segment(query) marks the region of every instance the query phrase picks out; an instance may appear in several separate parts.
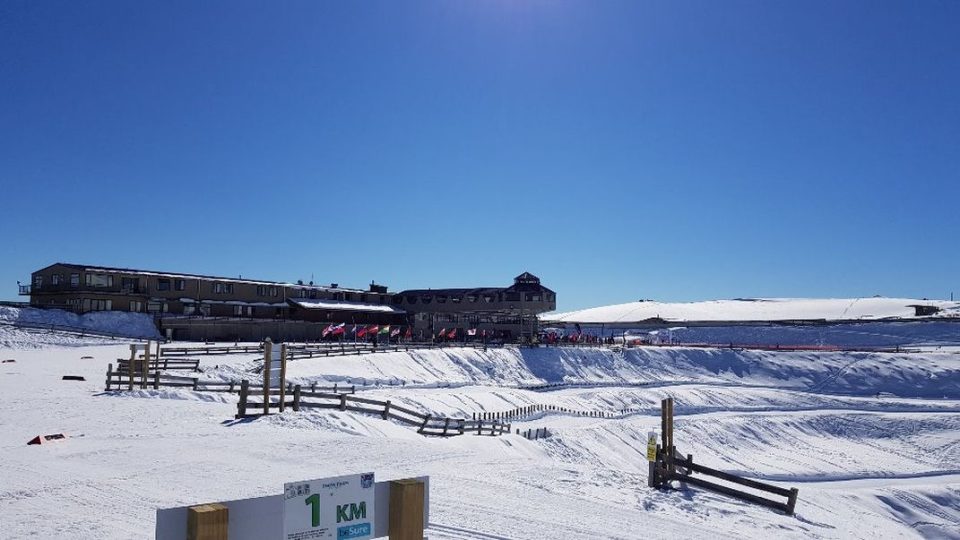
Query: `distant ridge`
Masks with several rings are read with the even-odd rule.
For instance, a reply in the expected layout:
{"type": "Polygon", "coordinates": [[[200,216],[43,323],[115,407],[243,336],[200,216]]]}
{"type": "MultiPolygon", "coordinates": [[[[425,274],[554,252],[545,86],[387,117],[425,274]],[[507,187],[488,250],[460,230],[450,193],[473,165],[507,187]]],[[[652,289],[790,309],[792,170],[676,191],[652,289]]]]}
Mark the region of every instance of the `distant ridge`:
{"type": "Polygon", "coordinates": [[[622,324],[665,324],[730,323],[737,324],[754,322],[765,323],[782,322],[813,323],[894,320],[960,319],[960,302],[939,300],[871,297],[840,299],[776,298],[744,298],[681,303],[642,301],[591,308],[569,312],[544,314],[540,318],[543,323],[622,324]]]}

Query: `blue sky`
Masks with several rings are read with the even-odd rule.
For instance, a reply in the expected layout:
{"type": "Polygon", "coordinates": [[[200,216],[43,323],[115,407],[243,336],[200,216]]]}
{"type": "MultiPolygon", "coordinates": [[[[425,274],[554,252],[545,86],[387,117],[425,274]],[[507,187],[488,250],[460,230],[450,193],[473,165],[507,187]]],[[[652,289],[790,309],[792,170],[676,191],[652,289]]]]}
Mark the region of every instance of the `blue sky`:
{"type": "Polygon", "coordinates": [[[856,1],[609,1],[598,2],[5,2],[0,5],[0,181],[3,193],[0,298],[16,299],[15,282],[55,260],[283,280],[310,279],[359,287],[375,280],[392,288],[501,285],[528,269],[557,291],[560,310],[651,298],[676,301],[747,296],[885,296],[946,297],[960,289],[960,3],[856,1]]]}

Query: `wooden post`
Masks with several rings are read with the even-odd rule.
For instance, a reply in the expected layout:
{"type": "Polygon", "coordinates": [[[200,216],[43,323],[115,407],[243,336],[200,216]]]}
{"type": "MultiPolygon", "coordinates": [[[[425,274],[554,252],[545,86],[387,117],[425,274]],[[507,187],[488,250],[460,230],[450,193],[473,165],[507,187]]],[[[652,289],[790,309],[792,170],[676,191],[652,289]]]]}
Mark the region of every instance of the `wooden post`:
{"type": "Polygon", "coordinates": [[[227,540],[229,515],[227,507],[221,504],[206,504],[188,508],[187,533],[187,540],[227,540]]]}
{"type": "Polygon", "coordinates": [[[450,421],[450,417],[446,417],[444,423],[443,432],[443,436],[447,436],[450,421]]]}
{"type": "Polygon", "coordinates": [[[140,379],[139,385],[141,389],[145,389],[147,382],[147,375],[151,344],[149,341],[145,344],[142,359],[133,363],[132,368],[137,368],[137,373],[140,379]]]}
{"type": "Polygon", "coordinates": [[[136,345],[132,344],[130,346],[130,353],[131,351],[130,359],[127,366],[128,384],[128,391],[132,391],[134,384],[134,375],[136,355],[136,345]]]}
{"type": "Polygon", "coordinates": [[[280,380],[280,394],[279,411],[283,412],[285,408],[284,402],[286,394],[286,370],[287,350],[287,346],[285,343],[281,345],[281,357],[280,380]]]}
{"type": "Polygon", "coordinates": [[[384,410],[382,414],[382,419],[387,420],[388,418],[391,402],[390,400],[387,400],[385,404],[384,410]]]}
{"type": "Polygon", "coordinates": [[[263,415],[269,415],[270,395],[270,375],[272,359],[272,341],[269,337],[263,342],[264,350],[263,388],[263,415]]]}
{"type": "Polygon", "coordinates": [[[111,390],[111,383],[112,363],[108,363],[108,367],[106,375],[106,390],[109,391],[111,390]]]}
{"type": "Polygon", "coordinates": [[[341,411],[345,411],[346,409],[346,394],[340,394],[340,403],[339,407],[341,411]]]}
{"type": "Polygon", "coordinates": [[[789,515],[794,515],[794,512],[798,494],[798,488],[791,488],[786,508],[786,513],[789,515]]]}
{"type": "Polygon", "coordinates": [[[241,381],[238,405],[238,413],[236,417],[239,419],[246,417],[246,413],[247,403],[249,388],[249,381],[245,379],[241,381]]]}
{"type": "Polygon", "coordinates": [[[408,479],[390,481],[390,497],[388,529],[389,540],[424,540],[424,528],[425,484],[421,481],[408,479]]]}
{"type": "Polygon", "coordinates": [[[159,379],[160,375],[158,371],[153,374],[153,387],[154,391],[159,389],[159,379]]]}
{"type": "Polygon", "coordinates": [[[300,410],[301,390],[301,385],[294,385],[294,393],[293,410],[298,412],[300,410]]]}

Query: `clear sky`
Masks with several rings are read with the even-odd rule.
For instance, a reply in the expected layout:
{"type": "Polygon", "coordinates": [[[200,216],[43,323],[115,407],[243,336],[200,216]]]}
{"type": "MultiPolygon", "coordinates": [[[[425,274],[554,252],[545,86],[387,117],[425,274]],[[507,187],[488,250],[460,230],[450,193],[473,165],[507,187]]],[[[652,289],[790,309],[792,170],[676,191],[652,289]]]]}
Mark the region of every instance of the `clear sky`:
{"type": "Polygon", "coordinates": [[[374,280],[396,288],[506,285],[521,271],[532,271],[557,292],[560,311],[646,298],[670,301],[757,296],[899,296],[943,298],[960,288],[960,1],[704,1],[170,2],[6,1],[0,3],[0,299],[16,299],[16,280],[28,281],[31,271],[58,261],[281,280],[311,279],[360,287],[374,280]]]}

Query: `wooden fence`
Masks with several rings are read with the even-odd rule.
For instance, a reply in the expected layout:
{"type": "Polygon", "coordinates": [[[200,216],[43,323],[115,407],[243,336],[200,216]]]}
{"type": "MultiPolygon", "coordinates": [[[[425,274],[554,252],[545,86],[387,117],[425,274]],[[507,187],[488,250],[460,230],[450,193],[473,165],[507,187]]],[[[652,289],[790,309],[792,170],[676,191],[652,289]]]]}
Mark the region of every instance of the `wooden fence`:
{"type": "MultiPolygon", "coordinates": [[[[287,349],[288,359],[292,359],[333,356],[355,355],[373,353],[408,351],[412,350],[460,347],[479,349],[500,347],[504,345],[486,345],[478,342],[448,343],[410,342],[374,344],[369,342],[322,342],[318,343],[287,343],[287,349]]],[[[262,352],[262,347],[258,345],[242,345],[237,344],[217,346],[192,346],[164,347],[160,348],[160,356],[220,355],[233,354],[248,354],[262,352]]]]}
{"type": "Polygon", "coordinates": [[[611,412],[578,410],[574,409],[545,404],[537,404],[517,408],[506,411],[492,412],[474,413],[474,419],[489,420],[515,420],[534,415],[541,412],[556,412],[579,416],[599,418],[613,418],[621,415],[611,412]]]}
{"type": "MultiPolygon", "coordinates": [[[[673,419],[674,403],[673,398],[667,398],[661,401],[661,422],[662,444],[658,444],[653,448],[648,446],[648,460],[652,459],[649,453],[654,452],[655,456],[650,463],[650,477],[647,485],[659,488],[668,487],[671,480],[694,485],[722,494],[781,511],[793,516],[798,494],[798,488],[784,488],[746,478],[695,463],[691,454],[685,456],[677,450],[674,439],[673,419]],[[745,486],[763,492],[788,498],[784,503],[748,492],[693,476],[693,472],[717,478],[735,484],[745,486]]],[[[648,445],[653,445],[655,441],[651,440],[648,445]]]]}
{"type": "MultiPolygon", "coordinates": [[[[355,412],[377,416],[385,420],[389,419],[414,427],[423,435],[447,437],[468,434],[498,436],[511,433],[511,425],[495,420],[471,420],[430,415],[418,412],[393,403],[389,400],[384,401],[360,397],[351,394],[304,391],[300,385],[295,385],[290,400],[282,403],[278,400],[267,405],[272,409],[279,409],[288,407],[296,411],[304,409],[325,409],[355,412]]],[[[246,380],[241,382],[240,397],[236,419],[261,415],[264,408],[264,401],[255,401],[250,398],[260,397],[252,391],[253,387],[246,380]]]]}
{"type": "MultiPolygon", "coordinates": [[[[242,381],[202,380],[197,377],[176,376],[164,374],[157,371],[149,373],[146,382],[135,372],[132,378],[127,371],[113,370],[113,364],[109,364],[106,374],[105,391],[139,388],[147,388],[157,390],[164,387],[185,388],[196,391],[213,392],[240,393],[242,381]]],[[[353,394],[357,391],[355,385],[340,385],[336,383],[332,386],[318,386],[314,383],[310,387],[312,392],[318,392],[330,394],[337,394],[344,393],[353,394]]],[[[259,384],[247,385],[251,391],[256,390],[262,393],[263,385],[259,384]]],[[[293,385],[287,385],[291,392],[294,387],[293,385]]],[[[280,393],[277,388],[270,393],[280,393]]]]}
{"type": "MultiPolygon", "coordinates": [[[[179,370],[199,371],[200,359],[174,358],[150,358],[148,369],[152,372],[156,371],[179,370]]],[[[117,368],[118,372],[125,373],[129,369],[130,359],[118,359],[118,364],[117,368]]]]}

